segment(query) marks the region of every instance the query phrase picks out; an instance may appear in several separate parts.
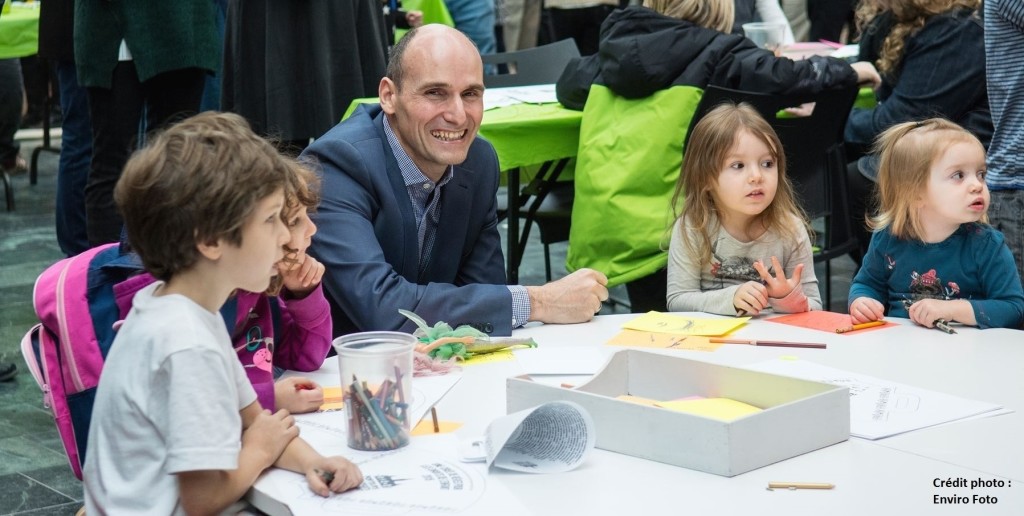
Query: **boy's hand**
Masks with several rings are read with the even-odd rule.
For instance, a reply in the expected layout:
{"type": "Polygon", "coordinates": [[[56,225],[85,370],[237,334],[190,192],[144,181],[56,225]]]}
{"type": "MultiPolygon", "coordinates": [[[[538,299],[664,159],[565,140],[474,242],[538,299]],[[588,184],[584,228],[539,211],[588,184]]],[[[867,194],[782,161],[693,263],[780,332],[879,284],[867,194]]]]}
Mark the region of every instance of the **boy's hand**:
{"type": "Polygon", "coordinates": [[[880,320],[884,317],[884,307],[881,302],[869,297],[859,297],[851,303],[849,311],[853,323],[856,324],[880,320]]]}
{"type": "Polygon", "coordinates": [[[325,266],[311,256],[303,254],[299,263],[291,264],[287,264],[283,262],[279,265],[279,269],[283,282],[283,286],[296,298],[302,298],[309,294],[320,283],[325,270],[325,266]]]}
{"type": "Polygon", "coordinates": [[[315,411],[323,404],[324,398],[323,389],[317,383],[305,378],[291,377],[281,379],[274,384],[275,398],[275,404],[277,408],[286,410],[293,414],[301,414],[315,411]]]}
{"type": "Polygon", "coordinates": [[[363,476],[358,467],[343,457],[334,456],[332,457],[321,457],[314,461],[313,465],[306,471],[306,476],[310,489],[315,493],[324,497],[329,496],[330,492],[340,493],[360,486],[363,481],[363,476]]]}
{"type": "Polygon", "coordinates": [[[794,270],[791,278],[787,279],[785,275],[785,271],[776,257],[772,256],[771,261],[777,276],[772,277],[762,261],[758,260],[753,265],[754,269],[759,273],[760,277],[764,280],[768,296],[774,299],[781,299],[787,296],[800,284],[800,280],[804,266],[802,263],[797,265],[794,270]]]}
{"type": "Polygon", "coordinates": [[[263,409],[243,432],[242,437],[242,448],[251,447],[255,450],[259,450],[267,454],[264,468],[269,467],[278,459],[288,444],[299,435],[299,429],[295,424],[294,419],[286,410],[279,410],[272,415],[269,410],[263,409]]]}
{"type": "Polygon", "coordinates": [[[734,294],[733,304],[737,311],[743,311],[750,315],[756,315],[768,305],[768,289],[760,283],[752,281],[748,281],[738,287],[734,294]]]}

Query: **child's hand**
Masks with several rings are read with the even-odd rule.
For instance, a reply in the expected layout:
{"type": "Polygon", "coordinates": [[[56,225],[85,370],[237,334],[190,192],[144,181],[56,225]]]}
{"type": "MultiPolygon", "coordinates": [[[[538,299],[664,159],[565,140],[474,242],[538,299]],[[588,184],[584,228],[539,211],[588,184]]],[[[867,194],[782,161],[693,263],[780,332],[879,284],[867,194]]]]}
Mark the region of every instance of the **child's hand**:
{"type": "Polygon", "coordinates": [[[775,278],[770,274],[763,262],[759,260],[752,265],[765,283],[769,297],[775,299],[781,299],[787,296],[800,284],[800,280],[804,266],[803,264],[798,264],[793,271],[793,276],[787,280],[784,269],[776,257],[772,256],[772,265],[776,273],[775,278]]]}
{"type": "Polygon", "coordinates": [[[406,20],[411,28],[416,28],[422,25],[423,21],[423,15],[422,11],[415,10],[411,10],[406,12],[406,20]]]}
{"type": "Polygon", "coordinates": [[[301,254],[301,262],[289,265],[282,261],[279,266],[279,270],[282,277],[284,287],[296,298],[302,298],[309,294],[320,282],[325,271],[325,266],[307,254],[301,254]]]}
{"type": "Polygon", "coordinates": [[[324,402],[323,389],[316,383],[306,378],[291,377],[278,380],[274,385],[275,397],[275,403],[277,408],[286,410],[293,414],[298,414],[312,412],[318,409],[324,402]]]}
{"type": "Polygon", "coordinates": [[[734,294],[733,303],[737,311],[743,311],[750,315],[756,315],[768,305],[768,292],[766,287],[759,282],[749,281],[739,286],[734,294]]]}
{"type": "Polygon", "coordinates": [[[314,462],[311,468],[307,470],[306,477],[311,490],[321,496],[325,497],[329,496],[330,492],[340,493],[360,486],[363,481],[363,476],[358,467],[343,457],[334,456],[332,457],[321,457],[314,462]]]}
{"type": "Polygon", "coordinates": [[[881,302],[869,297],[858,297],[850,306],[850,315],[853,323],[856,324],[880,320],[884,317],[884,307],[881,302]]]}
{"type": "Polygon", "coordinates": [[[956,305],[963,302],[959,300],[922,299],[913,303],[908,310],[909,318],[916,323],[929,328],[933,327],[936,321],[940,319],[950,322],[957,320],[957,316],[956,305]]]}
{"type": "Polygon", "coordinates": [[[272,415],[269,410],[263,409],[243,432],[242,437],[242,448],[251,447],[255,450],[259,450],[267,454],[264,467],[270,467],[280,456],[288,444],[299,435],[299,430],[294,421],[293,417],[285,410],[279,410],[272,415]]]}

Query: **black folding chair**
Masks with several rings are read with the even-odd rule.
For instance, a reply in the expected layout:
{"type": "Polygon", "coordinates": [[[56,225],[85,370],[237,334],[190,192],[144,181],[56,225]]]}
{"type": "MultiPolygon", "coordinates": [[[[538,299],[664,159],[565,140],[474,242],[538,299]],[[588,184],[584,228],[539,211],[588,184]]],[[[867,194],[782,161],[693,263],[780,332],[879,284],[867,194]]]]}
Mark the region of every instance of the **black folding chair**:
{"type": "MultiPolygon", "coordinates": [[[[549,282],[552,278],[550,254],[550,244],[568,240],[574,190],[572,182],[558,181],[570,158],[544,162],[538,172],[524,188],[519,188],[520,170],[508,170],[508,187],[498,190],[498,214],[500,219],[508,218],[509,227],[508,242],[508,281],[513,284],[518,282],[518,270],[532,226],[537,225],[544,248],[546,278],[549,282]],[[519,218],[523,218],[523,229],[520,235],[519,226],[519,218]]],[[[504,65],[508,73],[484,75],[485,86],[489,88],[523,86],[555,83],[571,58],[581,56],[573,39],[565,39],[548,45],[506,53],[482,55],[484,65],[504,65]]]]}

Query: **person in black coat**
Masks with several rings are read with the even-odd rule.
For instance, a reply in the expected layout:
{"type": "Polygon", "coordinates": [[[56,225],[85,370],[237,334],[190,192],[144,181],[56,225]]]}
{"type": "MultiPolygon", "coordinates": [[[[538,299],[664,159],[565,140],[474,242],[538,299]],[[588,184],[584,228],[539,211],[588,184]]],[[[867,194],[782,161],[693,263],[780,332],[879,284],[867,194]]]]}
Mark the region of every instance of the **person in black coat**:
{"type": "Polygon", "coordinates": [[[85,187],[89,176],[92,148],[92,133],[87,91],[79,85],[74,57],[74,0],[49,0],[41,3],[39,30],[39,57],[53,63],[60,95],[62,118],[62,130],[55,209],[56,236],[61,249],[68,257],[78,254],[90,248],[86,228],[85,187]]]}

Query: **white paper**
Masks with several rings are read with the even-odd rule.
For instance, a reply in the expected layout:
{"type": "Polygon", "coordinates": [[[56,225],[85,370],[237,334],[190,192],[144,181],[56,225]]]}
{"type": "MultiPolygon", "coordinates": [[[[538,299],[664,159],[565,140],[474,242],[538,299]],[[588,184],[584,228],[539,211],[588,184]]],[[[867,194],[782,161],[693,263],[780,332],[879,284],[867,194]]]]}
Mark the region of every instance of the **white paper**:
{"type": "Polygon", "coordinates": [[[829,367],[802,360],[788,360],[778,359],[748,366],[748,369],[848,387],[850,391],[851,435],[873,440],[974,416],[1000,414],[1001,405],[971,400],[829,367]]]}
{"type": "Polygon", "coordinates": [[[593,420],[587,411],[578,404],[567,401],[554,401],[496,419],[488,426],[484,439],[463,443],[460,449],[463,461],[484,460],[488,465],[519,472],[542,473],[552,473],[570,471],[580,465],[595,445],[596,435],[593,420]]]}
{"type": "Polygon", "coordinates": [[[488,110],[518,104],[533,104],[558,103],[554,84],[536,85],[486,89],[484,95],[484,109],[488,110]]]}
{"type": "Polygon", "coordinates": [[[851,57],[856,58],[859,54],[860,50],[859,45],[855,44],[850,45],[845,45],[837,49],[830,55],[833,57],[842,59],[851,57]]]}
{"type": "Polygon", "coordinates": [[[525,373],[531,375],[592,375],[597,373],[607,361],[607,355],[600,348],[575,346],[573,347],[542,347],[516,350],[512,352],[525,373]]]}
{"type": "Polygon", "coordinates": [[[274,514],[289,512],[296,515],[317,514],[362,515],[507,514],[529,514],[528,510],[499,481],[489,482],[484,464],[468,464],[458,461],[455,451],[457,441],[453,433],[413,438],[408,446],[389,452],[362,452],[347,450],[345,455],[359,467],[364,476],[364,482],[358,489],[324,498],[312,493],[304,476],[276,468],[266,471],[257,482],[248,499],[259,509],[274,514]]]}

